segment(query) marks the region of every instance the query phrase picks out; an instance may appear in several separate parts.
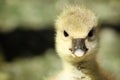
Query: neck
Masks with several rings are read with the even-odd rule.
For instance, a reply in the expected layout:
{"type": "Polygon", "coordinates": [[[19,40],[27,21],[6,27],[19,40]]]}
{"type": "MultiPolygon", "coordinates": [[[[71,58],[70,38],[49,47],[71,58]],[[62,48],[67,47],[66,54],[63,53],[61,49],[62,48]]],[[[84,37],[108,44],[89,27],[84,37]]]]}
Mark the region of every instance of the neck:
{"type": "Polygon", "coordinates": [[[63,67],[64,65],[63,69],[64,67],[64,72],[68,73],[68,75],[66,75],[72,77],[72,79],[70,80],[108,80],[106,79],[105,78],[101,73],[98,65],[96,61],[95,56],[94,56],[90,58],[87,57],[83,60],[75,63],[67,62],[68,61],[63,61],[63,67]]]}

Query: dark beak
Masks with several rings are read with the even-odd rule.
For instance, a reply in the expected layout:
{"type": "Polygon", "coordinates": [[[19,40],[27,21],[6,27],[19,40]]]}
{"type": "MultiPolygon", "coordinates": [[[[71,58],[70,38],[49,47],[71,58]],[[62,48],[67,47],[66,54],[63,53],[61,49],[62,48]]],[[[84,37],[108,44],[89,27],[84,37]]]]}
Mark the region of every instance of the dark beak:
{"type": "Polygon", "coordinates": [[[75,51],[79,49],[85,52],[89,49],[87,49],[85,43],[85,39],[83,38],[75,38],[77,39],[72,39],[72,49],[73,55],[75,51]]]}

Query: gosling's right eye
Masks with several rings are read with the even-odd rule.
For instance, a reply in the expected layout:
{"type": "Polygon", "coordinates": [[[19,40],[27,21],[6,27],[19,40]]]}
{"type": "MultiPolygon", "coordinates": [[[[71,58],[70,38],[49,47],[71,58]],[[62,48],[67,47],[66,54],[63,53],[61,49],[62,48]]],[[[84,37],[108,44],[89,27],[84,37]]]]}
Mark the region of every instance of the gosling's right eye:
{"type": "Polygon", "coordinates": [[[93,37],[94,35],[95,30],[93,29],[89,31],[91,32],[88,33],[88,37],[93,37]]]}
{"type": "Polygon", "coordinates": [[[95,28],[93,28],[93,30],[92,28],[88,34],[88,40],[91,41],[95,39],[95,28]]]}
{"type": "Polygon", "coordinates": [[[68,37],[69,35],[64,29],[64,33],[63,31],[65,37],[68,37]]]}

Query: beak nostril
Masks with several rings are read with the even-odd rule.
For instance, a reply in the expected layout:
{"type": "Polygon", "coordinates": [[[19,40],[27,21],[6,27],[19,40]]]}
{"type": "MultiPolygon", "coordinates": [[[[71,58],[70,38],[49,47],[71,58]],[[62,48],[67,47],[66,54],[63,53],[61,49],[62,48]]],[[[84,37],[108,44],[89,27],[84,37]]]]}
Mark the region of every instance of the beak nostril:
{"type": "Polygon", "coordinates": [[[78,46],[73,47],[76,49],[81,48],[78,46]]]}

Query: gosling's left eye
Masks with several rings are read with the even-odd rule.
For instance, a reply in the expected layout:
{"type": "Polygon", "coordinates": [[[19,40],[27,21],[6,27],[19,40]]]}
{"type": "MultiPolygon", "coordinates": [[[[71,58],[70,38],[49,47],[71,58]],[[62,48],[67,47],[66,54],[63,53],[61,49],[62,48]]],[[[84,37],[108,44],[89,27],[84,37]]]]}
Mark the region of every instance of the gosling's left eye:
{"type": "Polygon", "coordinates": [[[88,40],[90,41],[94,39],[95,35],[95,29],[93,27],[93,30],[92,28],[88,34],[88,40]]]}

